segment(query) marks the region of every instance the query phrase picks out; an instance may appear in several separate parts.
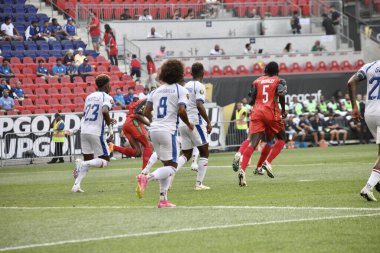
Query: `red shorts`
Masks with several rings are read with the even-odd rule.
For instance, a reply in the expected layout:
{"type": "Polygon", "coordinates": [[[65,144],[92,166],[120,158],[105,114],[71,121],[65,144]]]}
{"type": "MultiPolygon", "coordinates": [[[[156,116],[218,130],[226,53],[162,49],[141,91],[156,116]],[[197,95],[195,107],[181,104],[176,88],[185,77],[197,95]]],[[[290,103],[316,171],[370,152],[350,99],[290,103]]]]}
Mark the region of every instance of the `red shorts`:
{"type": "Polygon", "coordinates": [[[267,138],[272,139],[274,135],[284,130],[284,124],[279,112],[276,112],[276,116],[272,113],[274,112],[269,113],[263,110],[256,110],[252,112],[252,115],[250,123],[250,134],[260,133],[261,132],[265,132],[267,136],[267,138]]]}
{"type": "Polygon", "coordinates": [[[138,141],[145,147],[145,146],[149,146],[147,134],[147,130],[145,129],[144,124],[135,119],[127,119],[123,125],[123,132],[128,140],[132,138],[138,141]]]}

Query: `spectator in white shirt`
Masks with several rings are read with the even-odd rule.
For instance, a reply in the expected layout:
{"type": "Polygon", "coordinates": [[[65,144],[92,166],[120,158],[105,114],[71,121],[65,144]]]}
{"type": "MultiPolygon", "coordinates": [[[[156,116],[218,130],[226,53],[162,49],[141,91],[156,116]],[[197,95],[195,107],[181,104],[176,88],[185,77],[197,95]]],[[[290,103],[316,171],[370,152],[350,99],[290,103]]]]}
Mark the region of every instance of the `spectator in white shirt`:
{"type": "Polygon", "coordinates": [[[248,44],[245,44],[244,54],[248,55],[253,54],[255,54],[254,49],[253,51],[252,47],[250,43],[246,43],[248,44]]]}
{"type": "Polygon", "coordinates": [[[4,40],[12,41],[23,41],[23,35],[22,37],[12,23],[10,17],[6,17],[5,20],[5,24],[4,22],[1,26],[1,34],[4,40]]]}
{"type": "Polygon", "coordinates": [[[160,34],[156,32],[155,27],[152,27],[150,31],[150,33],[148,33],[147,38],[162,38],[164,37],[160,34]]]}
{"type": "Polygon", "coordinates": [[[153,20],[152,16],[149,14],[149,9],[144,9],[143,15],[139,17],[139,21],[148,21],[153,20]]]}
{"type": "Polygon", "coordinates": [[[220,55],[224,55],[225,53],[223,49],[222,50],[218,44],[217,44],[213,47],[215,48],[210,51],[210,55],[217,55],[215,56],[220,55]]]}
{"type": "Polygon", "coordinates": [[[138,95],[139,97],[139,99],[143,99],[147,98],[148,94],[149,94],[150,90],[149,88],[144,88],[143,92],[142,92],[138,95]]]}

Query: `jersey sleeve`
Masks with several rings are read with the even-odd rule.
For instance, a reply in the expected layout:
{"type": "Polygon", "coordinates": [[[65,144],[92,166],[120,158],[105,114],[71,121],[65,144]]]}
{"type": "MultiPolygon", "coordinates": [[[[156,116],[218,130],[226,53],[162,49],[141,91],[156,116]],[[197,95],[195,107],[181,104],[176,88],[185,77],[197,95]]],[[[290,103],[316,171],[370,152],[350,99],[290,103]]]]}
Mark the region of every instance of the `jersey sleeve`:
{"type": "Polygon", "coordinates": [[[286,81],[283,79],[279,79],[279,83],[277,87],[277,94],[283,96],[287,94],[287,88],[286,81]]]}
{"type": "Polygon", "coordinates": [[[189,96],[188,90],[181,86],[179,86],[179,92],[178,90],[179,95],[178,102],[179,106],[181,104],[186,106],[188,102],[189,96]]]}
{"type": "Polygon", "coordinates": [[[367,70],[371,65],[373,63],[369,63],[364,65],[358,70],[358,73],[357,71],[356,75],[360,80],[364,80],[367,79],[367,70]]]}
{"type": "Polygon", "coordinates": [[[113,106],[114,102],[112,97],[108,95],[106,96],[105,97],[103,103],[103,108],[104,106],[108,107],[109,110],[111,110],[113,106]]]}
{"type": "Polygon", "coordinates": [[[205,86],[201,84],[198,84],[196,88],[196,95],[195,93],[196,97],[196,101],[198,102],[199,101],[203,103],[205,102],[205,86]]]}

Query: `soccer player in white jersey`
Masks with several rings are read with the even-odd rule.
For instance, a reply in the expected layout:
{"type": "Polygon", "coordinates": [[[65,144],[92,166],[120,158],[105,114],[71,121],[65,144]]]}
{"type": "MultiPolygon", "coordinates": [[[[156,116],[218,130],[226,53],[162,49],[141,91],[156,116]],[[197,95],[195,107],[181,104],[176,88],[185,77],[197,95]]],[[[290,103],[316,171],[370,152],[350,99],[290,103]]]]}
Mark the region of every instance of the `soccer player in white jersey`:
{"type": "Polygon", "coordinates": [[[160,186],[160,199],[158,208],[175,207],[175,205],[169,202],[167,195],[170,182],[170,176],[175,174],[177,170],[177,163],[179,151],[177,142],[178,116],[191,131],[195,127],[188,119],[186,111],[186,107],[188,100],[188,91],[178,83],[183,80],[184,70],[183,64],[177,60],[173,59],[167,61],[162,65],[159,79],[165,83],[149,94],[143,114],[152,122],[149,130],[149,134],[155,151],[159,160],[161,160],[164,166],[159,168],[152,173],[147,175],[141,174],[137,176],[138,185],[136,191],[139,198],[143,197],[147,183],[153,180],[159,180],[160,186]]]}
{"type": "Polygon", "coordinates": [[[380,186],[379,182],[380,178],[380,60],[364,65],[358,72],[349,79],[348,84],[349,93],[352,105],[353,104],[352,117],[358,121],[361,116],[356,101],[356,85],[363,80],[367,80],[367,99],[365,107],[365,120],[367,125],[375,139],[378,146],[378,158],[376,163],[373,168],[367,183],[361,191],[360,195],[369,201],[377,201],[373,193],[373,188],[380,192],[380,186]]]}
{"type": "Polygon", "coordinates": [[[97,76],[95,81],[98,90],[88,95],[85,101],[84,115],[81,120],[81,145],[84,161],[80,159],[76,159],[76,166],[73,172],[75,182],[72,188],[72,192],[84,192],[81,188],[81,182],[88,171],[89,167],[97,167],[99,168],[107,166],[110,159],[108,146],[106,144],[106,138],[104,132],[106,124],[108,126],[109,138],[113,139],[113,131],[112,126],[116,121],[110,118],[109,112],[111,109],[114,102],[112,98],[108,93],[110,92],[110,78],[106,75],[102,74],[97,76]]]}
{"type": "Polygon", "coordinates": [[[203,104],[205,101],[205,87],[202,83],[204,72],[204,66],[200,63],[194,63],[192,66],[192,74],[193,80],[186,83],[184,87],[189,91],[189,100],[187,108],[187,112],[190,121],[195,127],[193,132],[185,125],[181,125],[180,129],[181,143],[181,147],[184,154],[179,158],[177,172],[192,156],[194,147],[197,147],[199,151],[200,157],[198,164],[198,168],[195,187],[195,190],[208,190],[210,188],[202,184],[207,171],[209,151],[208,148],[208,135],[211,133],[212,127],[203,104]]]}

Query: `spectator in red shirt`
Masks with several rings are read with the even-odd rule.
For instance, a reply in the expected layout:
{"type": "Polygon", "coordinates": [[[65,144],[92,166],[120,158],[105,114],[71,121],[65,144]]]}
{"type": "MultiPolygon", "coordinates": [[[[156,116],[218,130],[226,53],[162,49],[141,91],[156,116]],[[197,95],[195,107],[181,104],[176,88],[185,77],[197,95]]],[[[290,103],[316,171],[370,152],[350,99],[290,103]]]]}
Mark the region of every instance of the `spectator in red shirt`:
{"type": "Polygon", "coordinates": [[[90,34],[94,50],[98,53],[100,48],[100,21],[92,11],[90,11],[90,16],[91,20],[88,27],[88,30],[90,34]]]}
{"type": "Polygon", "coordinates": [[[111,65],[115,65],[118,66],[118,60],[117,58],[118,54],[118,50],[117,46],[116,39],[113,32],[111,31],[109,34],[109,56],[111,64],[111,65]]]}
{"type": "Polygon", "coordinates": [[[146,56],[147,66],[147,72],[149,77],[147,82],[147,86],[149,89],[153,87],[156,87],[156,81],[155,81],[157,76],[156,69],[155,65],[151,56],[149,55],[146,56]]]}
{"type": "Polygon", "coordinates": [[[109,24],[105,24],[104,26],[104,30],[105,30],[103,39],[104,43],[104,44],[106,47],[105,49],[107,53],[108,59],[110,59],[109,54],[110,48],[108,47],[109,41],[109,37],[110,37],[109,35],[112,31],[113,33],[112,29],[109,24]]]}
{"type": "Polygon", "coordinates": [[[141,75],[141,64],[139,60],[138,60],[136,55],[134,53],[132,56],[131,65],[130,63],[131,71],[131,77],[133,78],[134,75],[136,75],[138,81],[140,79],[141,75]]]}

